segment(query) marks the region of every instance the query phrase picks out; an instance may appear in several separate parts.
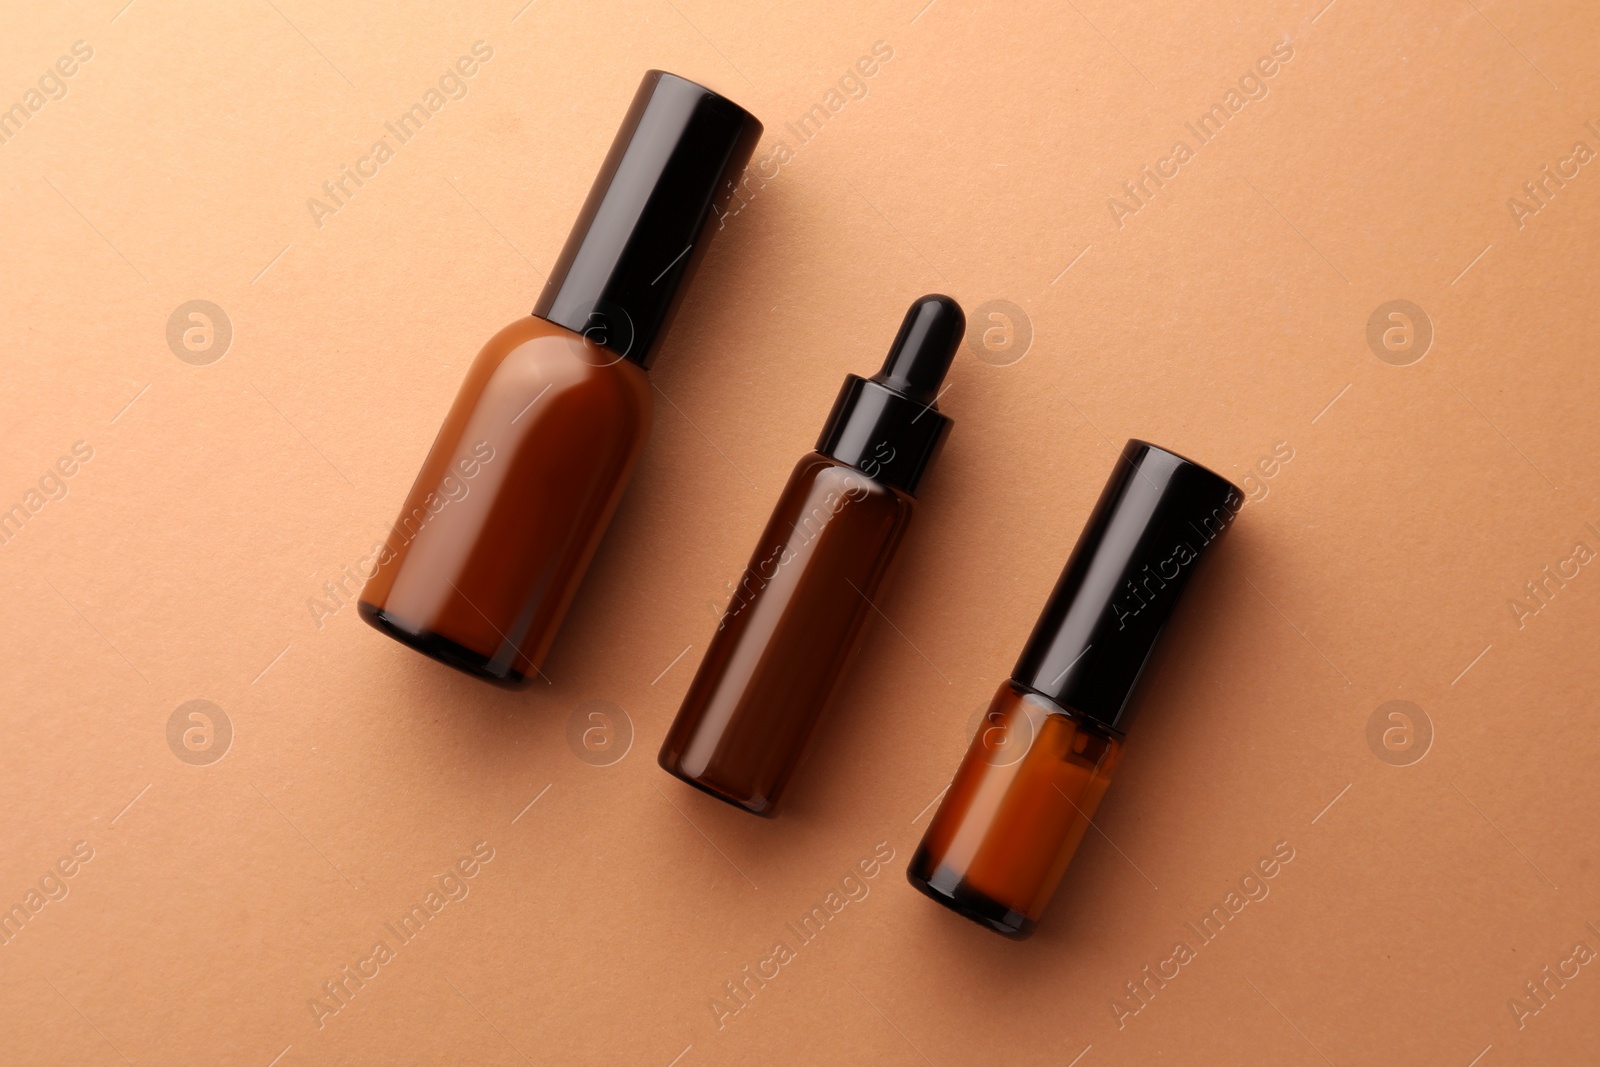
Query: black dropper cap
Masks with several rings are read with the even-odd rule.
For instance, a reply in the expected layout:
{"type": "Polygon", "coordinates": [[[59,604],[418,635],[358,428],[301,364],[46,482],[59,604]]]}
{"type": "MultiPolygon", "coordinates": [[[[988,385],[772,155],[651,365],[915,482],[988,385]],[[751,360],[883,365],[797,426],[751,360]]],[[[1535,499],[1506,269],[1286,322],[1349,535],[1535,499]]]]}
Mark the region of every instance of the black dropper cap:
{"type": "Polygon", "coordinates": [[[1012,673],[1013,682],[1120,734],[1126,730],[1130,697],[1166,623],[1206,549],[1226,531],[1246,498],[1238,488],[1208,469],[1145,441],[1128,441],[1012,673]]]}
{"type": "Polygon", "coordinates": [[[709,89],[665,71],[646,72],[579,216],[532,313],[568,329],[647,369],[709,239],[708,222],[747,164],[762,130],[762,124],[744,109],[709,89]]]}
{"type": "Polygon", "coordinates": [[[915,301],[908,310],[881,370],[869,379],[848,375],[817,443],[817,451],[861,470],[876,481],[914,494],[919,480],[947,434],[953,421],[937,410],[936,398],[965,330],[965,315],[952,298],[932,293],[915,301]]]}

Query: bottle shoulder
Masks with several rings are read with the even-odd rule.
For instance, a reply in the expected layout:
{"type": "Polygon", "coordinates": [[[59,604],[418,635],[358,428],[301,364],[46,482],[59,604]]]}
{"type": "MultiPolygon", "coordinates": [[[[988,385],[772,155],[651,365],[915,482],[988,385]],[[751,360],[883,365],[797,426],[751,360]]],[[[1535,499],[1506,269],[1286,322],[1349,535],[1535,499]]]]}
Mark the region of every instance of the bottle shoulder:
{"type": "Polygon", "coordinates": [[[996,696],[996,702],[1006,702],[1024,710],[1025,714],[1039,721],[1055,717],[1071,722],[1076,729],[1095,734],[1110,742],[1121,745],[1125,740],[1125,733],[1112,728],[1072,707],[1060,704],[1011,678],[1002,683],[996,696]]]}
{"type": "Polygon", "coordinates": [[[790,483],[791,489],[804,485],[822,493],[835,492],[857,503],[870,503],[874,510],[891,511],[909,516],[915,509],[915,498],[905,491],[878,481],[856,467],[813,450],[800,458],[791,474],[790,483]]]}
{"type": "Polygon", "coordinates": [[[512,322],[489,339],[475,361],[473,373],[506,386],[541,393],[549,390],[552,405],[629,409],[646,418],[652,406],[651,385],[644,369],[560,326],[531,315],[512,322]]]}

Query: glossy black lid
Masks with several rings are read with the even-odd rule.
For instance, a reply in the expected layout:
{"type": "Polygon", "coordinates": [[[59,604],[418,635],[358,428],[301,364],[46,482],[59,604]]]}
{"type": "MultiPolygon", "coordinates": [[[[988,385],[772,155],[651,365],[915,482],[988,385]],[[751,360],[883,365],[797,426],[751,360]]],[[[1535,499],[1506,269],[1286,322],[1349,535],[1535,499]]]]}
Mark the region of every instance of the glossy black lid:
{"type": "Polygon", "coordinates": [[[532,313],[582,335],[647,369],[709,239],[715,203],[730,191],[749,159],[762,130],[761,123],[737,104],[702,86],[664,71],[646,72],[580,214],[532,313]]]}
{"type": "Polygon", "coordinates": [[[918,482],[948,433],[952,421],[937,410],[940,387],[965,331],[965,315],[951,297],[931,293],[916,300],[907,312],[881,370],[869,379],[849,374],[818,440],[817,451],[855,467],[878,481],[914,494],[918,482]]]}
{"type": "Polygon", "coordinates": [[[1231,524],[1245,498],[1237,487],[1213,472],[1178,455],[1142,441],[1128,441],[1012,673],[1013,682],[1120,733],[1125,730],[1130,697],[1166,623],[1202,557],[1231,524]]]}

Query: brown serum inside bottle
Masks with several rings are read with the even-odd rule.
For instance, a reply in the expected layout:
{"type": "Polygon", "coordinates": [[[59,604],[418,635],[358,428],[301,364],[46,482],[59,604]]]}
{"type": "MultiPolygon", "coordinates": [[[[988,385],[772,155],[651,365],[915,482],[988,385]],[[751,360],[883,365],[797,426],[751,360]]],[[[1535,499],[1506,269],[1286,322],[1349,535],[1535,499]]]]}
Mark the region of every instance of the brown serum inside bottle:
{"type": "Polygon", "coordinates": [[[1109,783],[1122,747],[1122,737],[1008,681],[1000,686],[912,862],[912,876],[1002,933],[1021,939],[1030,935],[1061,880],[1109,783]]]}
{"type": "Polygon", "coordinates": [[[773,818],[790,779],[807,755],[831,698],[859,646],[862,628],[872,614],[914,510],[917,484],[948,432],[950,421],[934,403],[966,324],[959,306],[947,296],[931,295],[917,300],[908,311],[882,370],[870,379],[849,375],[815,450],[798,462],[736,588],[660,751],[659,764],[678,778],[744,810],[773,818]]]}
{"type": "Polygon", "coordinates": [[[1179,597],[1208,547],[1225,532],[1245,500],[1241,491],[1199,464],[1145,442],[1129,441],[1008,680],[1000,686],[908,867],[908,881],[928,897],[987,927],[1019,941],[1033,934],[1087,830],[1121,758],[1133,692],[1179,597]]]}
{"type": "Polygon", "coordinates": [[[379,630],[441,661],[497,684],[519,688],[539,671],[644,448],[651,424],[652,390],[646,374],[707,243],[717,202],[746,164],[762,128],[746,111],[708,89],[667,72],[648,71],[532,314],[499,331],[478,353],[358,601],[360,615],[379,630]]]}
{"type": "Polygon", "coordinates": [[[650,386],[644,369],[559,326],[530,315],[496,333],[476,358],[389,536],[378,570],[363,590],[360,611],[372,623],[434,657],[477,674],[514,683],[523,681],[545,657],[647,440],[652,415],[650,386]]]}

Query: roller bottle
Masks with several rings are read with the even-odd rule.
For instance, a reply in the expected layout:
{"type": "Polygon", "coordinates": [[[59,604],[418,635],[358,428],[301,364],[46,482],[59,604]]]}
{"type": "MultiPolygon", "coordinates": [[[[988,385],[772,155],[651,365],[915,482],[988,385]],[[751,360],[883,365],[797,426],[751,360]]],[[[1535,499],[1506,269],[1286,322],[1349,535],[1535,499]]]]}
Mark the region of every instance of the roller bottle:
{"type": "Polygon", "coordinates": [[[1128,442],[1009,679],[1001,684],[907,869],[910,883],[933,900],[1005,936],[1021,941],[1033,933],[1091,822],[1121,758],[1136,685],[1195,567],[1231,524],[1245,498],[1240,490],[1206,468],[1146,442],[1128,442]]]}

